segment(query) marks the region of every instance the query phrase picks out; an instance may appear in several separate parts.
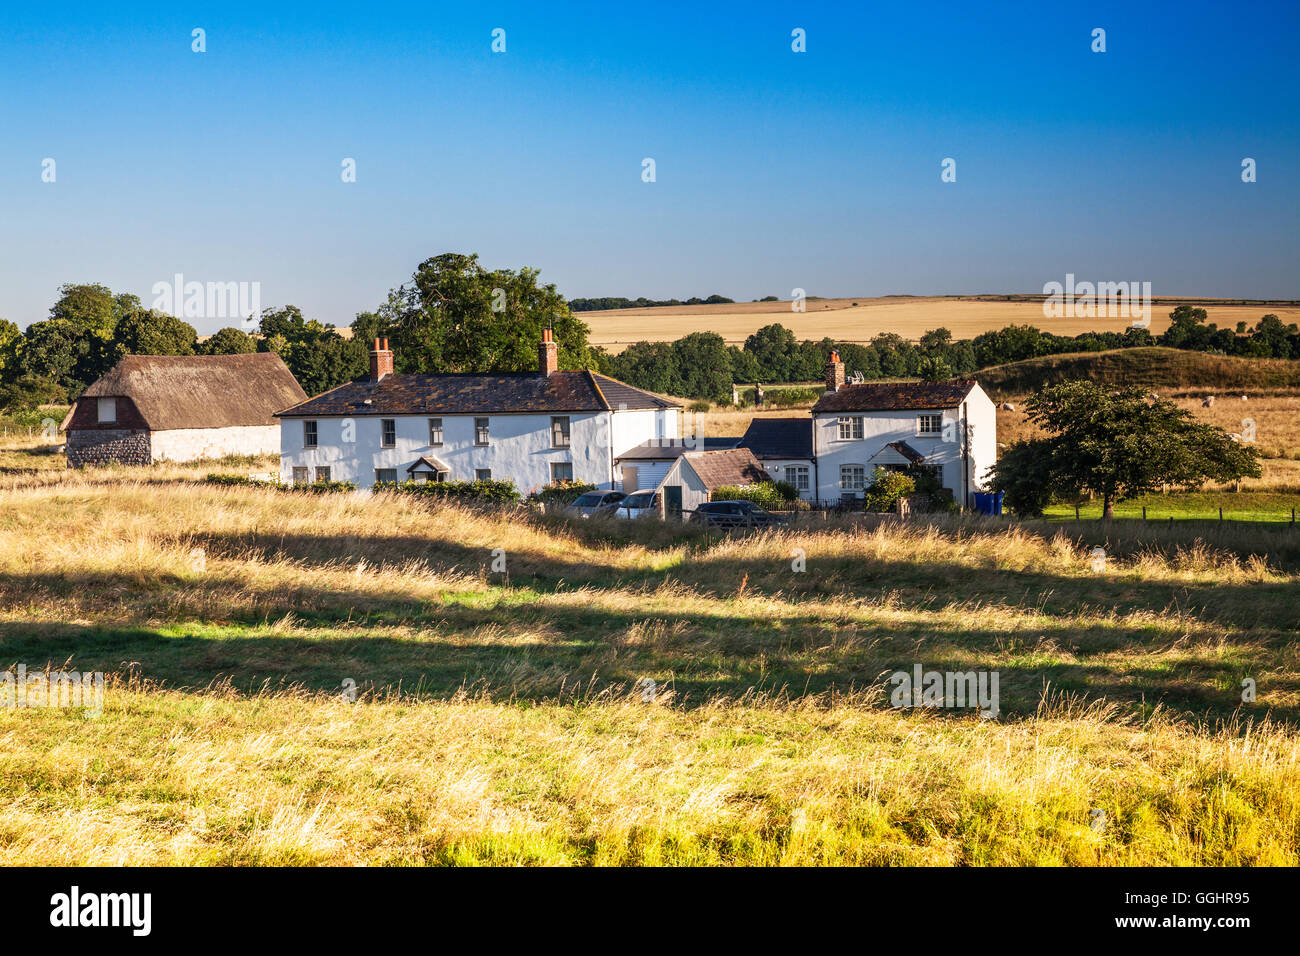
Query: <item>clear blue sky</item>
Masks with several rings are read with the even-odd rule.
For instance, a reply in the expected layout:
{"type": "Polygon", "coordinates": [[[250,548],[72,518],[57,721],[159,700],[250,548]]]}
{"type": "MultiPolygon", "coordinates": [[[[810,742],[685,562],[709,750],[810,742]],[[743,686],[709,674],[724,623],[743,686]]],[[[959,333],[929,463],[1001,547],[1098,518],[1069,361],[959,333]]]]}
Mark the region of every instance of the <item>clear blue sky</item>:
{"type": "Polygon", "coordinates": [[[566,295],[788,297],[795,286],[821,296],[1040,290],[1050,279],[1151,280],[1155,294],[1300,298],[1300,71],[1298,3],[625,3],[127,3],[4,4],[0,33],[0,314],[23,325],[44,317],[61,282],[95,281],[151,299],[150,287],[180,271],[190,281],[260,281],[264,306],[295,302],[310,315],[342,325],[379,302],[425,258],[446,251],[478,252],[488,267],[535,266],[566,295]],[[1241,182],[1242,157],[1258,161],[1258,182],[1241,182]],[[1092,28],[1106,29],[1107,53],[1090,52],[1092,28]],[[191,53],[192,28],[206,29],[207,53],[191,53]],[[807,53],[791,52],[792,28],[807,30],[807,53]],[[491,30],[506,29],[507,53],[491,53],[491,30]],[[56,159],[57,182],[41,183],[41,159],[56,159]],[[357,160],[357,183],[340,181],[343,158],[357,160]],[[943,158],[957,160],[957,182],[940,182],[943,158]],[[641,182],[642,158],[656,159],[657,182],[641,182]]]}

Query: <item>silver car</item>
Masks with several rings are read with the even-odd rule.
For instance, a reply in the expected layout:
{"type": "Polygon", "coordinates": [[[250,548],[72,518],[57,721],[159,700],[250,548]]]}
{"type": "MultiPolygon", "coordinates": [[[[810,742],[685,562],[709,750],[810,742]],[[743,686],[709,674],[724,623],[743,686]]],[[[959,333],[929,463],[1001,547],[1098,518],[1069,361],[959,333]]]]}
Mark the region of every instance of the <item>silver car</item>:
{"type": "Polygon", "coordinates": [[[580,496],[566,508],[564,513],[569,516],[586,518],[598,514],[607,514],[613,511],[626,497],[622,492],[614,491],[592,492],[585,493],[580,496]]]}
{"type": "Polygon", "coordinates": [[[654,489],[641,490],[626,496],[617,506],[614,513],[617,518],[632,519],[650,516],[659,518],[660,508],[660,496],[654,489]]]}

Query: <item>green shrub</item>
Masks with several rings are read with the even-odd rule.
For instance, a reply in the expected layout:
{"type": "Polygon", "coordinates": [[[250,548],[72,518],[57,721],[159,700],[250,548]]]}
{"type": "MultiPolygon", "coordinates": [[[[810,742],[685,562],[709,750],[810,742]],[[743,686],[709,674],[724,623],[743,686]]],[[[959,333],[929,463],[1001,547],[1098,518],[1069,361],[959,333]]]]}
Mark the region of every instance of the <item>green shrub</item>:
{"type": "Polygon", "coordinates": [[[712,491],[711,500],[741,500],[750,501],[759,506],[769,510],[782,510],[786,508],[788,498],[779,490],[777,485],[769,481],[747,486],[721,486],[712,491]]]}
{"type": "Polygon", "coordinates": [[[702,400],[700,400],[689,403],[688,410],[693,412],[702,413],[709,412],[712,406],[710,402],[702,400]]]}
{"type": "Polygon", "coordinates": [[[585,482],[560,480],[542,487],[532,498],[548,504],[571,504],[583,494],[598,490],[594,484],[585,482]]]}
{"type": "Polygon", "coordinates": [[[872,484],[864,491],[864,509],[870,511],[883,512],[892,511],[899,498],[912,494],[916,489],[914,478],[905,472],[888,471],[878,467],[873,474],[872,484]]]}
{"type": "Polygon", "coordinates": [[[476,501],[507,502],[518,502],[522,497],[512,481],[488,479],[488,480],[439,482],[426,481],[382,482],[376,483],[373,487],[376,492],[394,492],[429,497],[476,501]]]}

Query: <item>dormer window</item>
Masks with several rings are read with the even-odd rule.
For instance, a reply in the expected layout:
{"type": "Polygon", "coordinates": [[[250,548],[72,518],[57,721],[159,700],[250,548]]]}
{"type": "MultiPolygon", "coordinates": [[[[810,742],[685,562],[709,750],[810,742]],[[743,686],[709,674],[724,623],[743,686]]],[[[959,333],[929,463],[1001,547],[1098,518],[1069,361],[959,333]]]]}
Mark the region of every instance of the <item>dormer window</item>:
{"type": "Polygon", "coordinates": [[[113,423],[117,421],[117,399],[114,397],[102,397],[97,399],[97,419],[99,423],[113,423]]]}

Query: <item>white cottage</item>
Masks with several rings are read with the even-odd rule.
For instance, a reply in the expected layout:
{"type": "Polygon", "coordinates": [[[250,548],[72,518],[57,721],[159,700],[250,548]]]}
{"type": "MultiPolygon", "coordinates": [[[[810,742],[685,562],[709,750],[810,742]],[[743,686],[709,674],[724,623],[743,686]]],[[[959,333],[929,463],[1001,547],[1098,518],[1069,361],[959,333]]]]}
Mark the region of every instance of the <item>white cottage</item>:
{"type": "Polygon", "coordinates": [[[860,497],[877,466],[890,470],[929,469],[960,505],[971,507],[973,492],[984,490],[991,469],[996,461],[996,406],[976,382],[957,380],[939,383],[885,383],[845,384],[844,365],[835,351],[827,368],[827,390],[813,408],[813,455],[818,499],[824,502],[860,497]]]}
{"type": "Polygon", "coordinates": [[[677,438],[680,404],[591,371],[558,371],[558,349],[548,328],[539,347],[538,372],[470,375],[394,374],[394,357],[386,339],[377,339],[370,355],[370,376],[334,389],[278,413],[281,427],[281,479],[296,484],[323,480],[350,481],[365,489],[380,481],[504,479],[527,494],[559,479],[586,482],[611,491],[617,487],[616,459],[626,451],[655,440],[677,438]]]}

